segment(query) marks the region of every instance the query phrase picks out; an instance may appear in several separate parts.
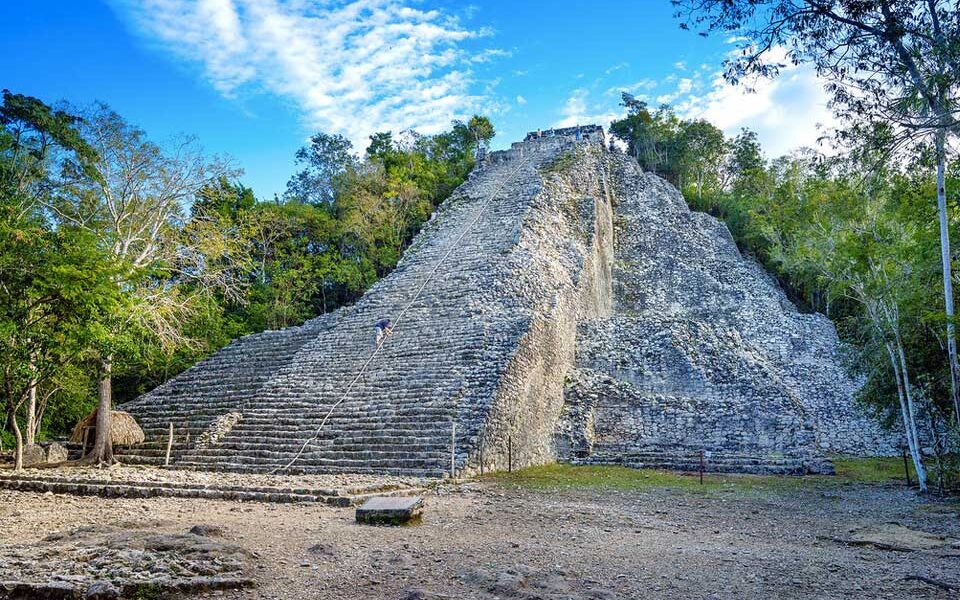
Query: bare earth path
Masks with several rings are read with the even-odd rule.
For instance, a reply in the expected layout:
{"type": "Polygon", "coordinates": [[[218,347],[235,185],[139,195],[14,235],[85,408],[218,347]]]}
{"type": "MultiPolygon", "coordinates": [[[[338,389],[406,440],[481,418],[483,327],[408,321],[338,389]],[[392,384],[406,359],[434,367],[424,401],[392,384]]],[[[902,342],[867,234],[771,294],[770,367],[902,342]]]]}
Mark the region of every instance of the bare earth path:
{"type": "Polygon", "coordinates": [[[650,487],[625,491],[610,489],[541,489],[500,480],[447,487],[427,497],[424,523],[408,528],[377,528],[354,524],[353,509],[316,505],[290,505],[167,498],[111,499],[0,491],[0,566],[10,544],[31,542],[84,525],[131,523],[163,533],[183,533],[197,524],[221,526],[220,542],[236,544],[254,553],[255,589],[208,593],[209,597],[326,599],[537,598],[956,598],[958,593],[905,577],[920,576],[960,585],[960,505],[922,500],[905,488],[892,485],[836,484],[813,479],[805,481],[779,480],[775,484],[650,487]],[[902,551],[837,542],[858,539],[856,529],[893,523],[937,536],[926,550],[902,551]]]}

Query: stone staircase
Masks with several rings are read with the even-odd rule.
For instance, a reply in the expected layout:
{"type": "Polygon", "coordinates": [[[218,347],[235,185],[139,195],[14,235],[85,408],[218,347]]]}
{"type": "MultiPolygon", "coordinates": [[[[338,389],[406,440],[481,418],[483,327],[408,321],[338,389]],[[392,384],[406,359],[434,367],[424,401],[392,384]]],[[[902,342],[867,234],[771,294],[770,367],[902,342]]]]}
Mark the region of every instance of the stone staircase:
{"type": "MultiPolygon", "coordinates": [[[[373,286],[356,304],[310,321],[300,327],[244,337],[159,388],[121,407],[134,415],[147,433],[147,443],[121,452],[123,462],[163,464],[171,422],[175,431],[171,465],[177,468],[236,472],[333,473],[374,473],[436,477],[471,466],[483,437],[489,469],[504,461],[508,437],[516,441],[517,464],[543,462],[561,402],[563,369],[544,365],[540,353],[549,355],[555,334],[538,339],[542,322],[556,317],[558,301],[572,306],[580,301],[575,282],[581,279],[585,250],[566,239],[541,240],[543,230],[581,226],[557,221],[558,203],[566,199],[545,195],[543,167],[577,144],[566,137],[556,136],[517,143],[510,150],[493,154],[426,224],[393,273],[373,286]],[[375,350],[374,322],[389,317],[396,326],[361,377],[352,383],[375,350]],[[552,404],[544,408],[539,389],[524,389],[530,376],[554,388],[552,404]],[[225,415],[237,413],[239,419],[228,428],[214,431],[225,415]],[[216,443],[197,443],[215,432],[216,443]]],[[[595,164],[606,155],[594,140],[579,145],[595,164]]],[[[594,174],[581,190],[597,196],[599,180],[594,174]]],[[[563,331],[573,340],[575,319],[563,331]]]]}
{"type": "Polygon", "coordinates": [[[825,316],[800,314],[760,266],[741,255],[725,226],[707,215],[690,212],[678,191],[621,153],[609,151],[600,127],[537,132],[504,151],[491,153],[425,225],[394,271],[376,284],[356,303],[293,328],[244,337],[162,386],[124,406],[145,428],[147,443],[120,453],[125,463],[164,464],[170,424],[175,429],[170,463],[174,468],[249,473],[353,473],[435,477],[534,465],[560,459],[686,470],[699,464],[699,450],[709,453],[710,470],[781,473],[830,471],[826,453],[896,454],[896,441],[856,408],[852,398],[859,384],[841,370],[836,332],[825,316]],[[374,325],[381,317],[395,321],[395,330],[375,356],[374,325]]]}
{"type": "Polygon", "coordinates": [[[117,447],[115,452],[122,462],[133,464],[164,465],[170,424],[174,425],[174,442],[171,453],[171,460],[176,463],[218,416],[236,410],[259,392],[280,365],[286,364],[316,331],[316,321],[303,326],[246,336],[235,341],[225,348],[139,399],[121,407],[132,412],[146,435],[146,441],[135,448],[117,447]],[[257,361],[249,361],[250,356],[257,356],[257,361]]]}

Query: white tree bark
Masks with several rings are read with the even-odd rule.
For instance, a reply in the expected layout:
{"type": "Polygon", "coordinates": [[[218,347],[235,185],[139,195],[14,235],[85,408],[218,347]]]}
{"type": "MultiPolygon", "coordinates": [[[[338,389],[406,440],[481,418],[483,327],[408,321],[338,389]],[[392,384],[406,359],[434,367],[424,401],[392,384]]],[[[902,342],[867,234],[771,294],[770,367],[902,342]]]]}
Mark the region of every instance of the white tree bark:
{"type": "Polygon", "coordinates": [[[956,423],[960,424],[960,405],[958,385],[960,381],[960,369],[958,365],[957,348],[954,321],[954,303],[952,287],[952,270],[949,231],[946,203],[945,178],[945,132],[941,130],[936,135],[937,173],[936,177],[937,199],[939,218],[945,311],[947,322],[946,328],[948,355],[951,383],[950,387],[956,423]]]}
{"type": "Polygon", "coordinates": [[[29,382],[28,395],[26,406],[26,445],[35,445],[38,431],[37,410],[37,381],[33,379],[29,382]]]}
{"type": "Polygon", "coordinates": [[[904,432],[910,454],[915,467],[921,491],[926,491],[926,479],[919,448],[919,442],[915,436],[915,428],[909,425],[913,421],[907,400],[906,387],[901,371],[900,362],[897,357],[897,353],[890,342],[886,342],[885,346],[890,359],[897,385],[899,403],[901,411],[901,419],[904,426],[904,432]]]}

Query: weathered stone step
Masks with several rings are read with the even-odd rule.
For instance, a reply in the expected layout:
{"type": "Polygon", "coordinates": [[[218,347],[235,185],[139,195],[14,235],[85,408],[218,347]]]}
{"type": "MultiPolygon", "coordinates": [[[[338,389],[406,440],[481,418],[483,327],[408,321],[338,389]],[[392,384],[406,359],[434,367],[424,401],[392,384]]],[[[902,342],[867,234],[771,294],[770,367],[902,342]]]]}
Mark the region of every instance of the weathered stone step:
{"type": "MultiPolygon", "coordinates": [[[[433,478],[440,478],[448,475],[448,468],[401,467],[383,468],[361,467],[350,467],[333,465],[317,466],[297,462],[289,467],[282,469],[282,473],[292,475],[331,474],[351,474],[394,475],[408,477],[433,478]]],[[[177,464],[177,469],[205,471],[213,470],[223,472],[257,474],[268,473],[275,469],[285,467],[285,463],[281,462],[275,463],[258,462],[253,464],[224,462],[214,464],[203,462],[185,460],[177,464]]]]}
{"type": "Polygon", "coordinates": [[[352,493],[332,489],[290,488],[273,488],[261,486],[203,486],[173,482],[120,482],[105,480],[49,478],[22,476],[0,476],[0,489],[78,495],[143,498],[154,497],[173,497],[281,503],[303,502],[312,503],[323,503],[335,506],[348,506],[361,503],[369,497],[421,493],[425,488],[411,487],[387,487],[352,493]]]}
{"type": "MultiPolygon", "coordinates": [[[[742,455],[726,455],[713,453],[704,457],[702,465],[704,472],[797,475],[812,473],[832,473],[833,469],[828,460],[816,459],[769,457],[742,455]]],[[[630,453],[614,453],[608,452],[594,453],[588,456],[571,459],[574,464],[612,464],[641,469],[654,469],[685,472],[696,472],[701,469],[700,454],[663,452],[663,453],[647,452],[637,455],[630,453]]]]}

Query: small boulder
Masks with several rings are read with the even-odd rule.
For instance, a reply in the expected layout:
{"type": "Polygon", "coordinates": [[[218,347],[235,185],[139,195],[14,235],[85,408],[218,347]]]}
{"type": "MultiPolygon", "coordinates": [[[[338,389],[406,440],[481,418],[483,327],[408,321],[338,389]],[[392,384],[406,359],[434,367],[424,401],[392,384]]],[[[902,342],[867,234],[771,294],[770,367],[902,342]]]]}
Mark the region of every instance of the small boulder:
{"type": "Polygon", "coordinates": [[[84,595],[84,600],[112,600],[120,598],[121,594],[120,590],[111,583],[107,581],[97,581],[89,586],[84,595]]]}
{"type": "Polygon", "coordinates": [[[332,558],[336,557],[336,552],[333,545],[326,543],[318,543],[307,549],[312,554],[327,558],[332,558]]]}
{"type": "Polygon", "coordinates": [[[203,524],[199,524],[192,527],[189,531],[190,534],[206,537],[219,536],[223,534],[223,528],[217,525],[203,524]]]}
{"type": "Polygon", "coordinates": [[[52,442],[46,449],[46,459],[48,463],[60,463],[68,460],[68,450],[62,445],[56,442],[52,442]]]}
{"type": "Polygon", "coordinates": [[[33,444],[23,446],[23,465],[26,467],[46,463],[46,454],[43,448],[38,445],[33,444]]]}

